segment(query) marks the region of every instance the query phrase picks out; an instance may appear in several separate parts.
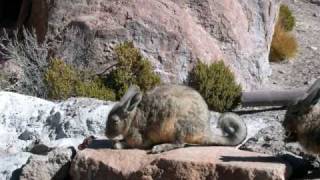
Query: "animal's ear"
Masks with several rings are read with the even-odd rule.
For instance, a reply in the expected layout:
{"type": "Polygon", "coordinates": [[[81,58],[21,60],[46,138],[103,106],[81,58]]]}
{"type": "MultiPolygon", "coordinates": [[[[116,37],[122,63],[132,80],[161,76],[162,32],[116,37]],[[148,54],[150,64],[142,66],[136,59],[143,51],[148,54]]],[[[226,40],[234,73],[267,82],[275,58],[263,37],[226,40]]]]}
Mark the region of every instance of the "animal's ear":
{"type": "Polygon", "coordinates": [[[131,86],[126,93],[122,98],[120,102],[122,109],[123,112],[130,112],[136,108],[139,104],[142,98],[142,94],[141,92],[137,86],[131,86]]]}
{"type": "Polygon", "coordinates": [[[320,97],[320,79],[317,79],[311,86],[307,91],[307,93],[303,100],[302,99],[303,105],[308,106],[312,105],[318,102],[320,97]]]}

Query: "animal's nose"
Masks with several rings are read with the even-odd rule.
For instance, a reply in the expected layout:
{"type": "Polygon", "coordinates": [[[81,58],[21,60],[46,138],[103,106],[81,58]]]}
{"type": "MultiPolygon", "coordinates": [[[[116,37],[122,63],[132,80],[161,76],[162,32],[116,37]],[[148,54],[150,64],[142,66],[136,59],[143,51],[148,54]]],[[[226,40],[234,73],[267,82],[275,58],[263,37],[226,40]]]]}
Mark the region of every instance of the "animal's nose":
{"type": "Polygon", "coordinates": [[[113,119],[112,123],[118,125],[120,121],[116,119],[113,119]]]}

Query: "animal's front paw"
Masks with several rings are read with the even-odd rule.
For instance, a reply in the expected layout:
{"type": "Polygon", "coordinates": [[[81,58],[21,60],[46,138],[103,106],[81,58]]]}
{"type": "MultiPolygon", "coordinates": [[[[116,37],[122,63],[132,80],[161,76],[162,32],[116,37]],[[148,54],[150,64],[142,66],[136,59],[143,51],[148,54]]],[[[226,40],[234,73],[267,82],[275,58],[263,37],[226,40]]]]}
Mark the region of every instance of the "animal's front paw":
{"type": "Polygon", "coordinates": [[[121,142],[117,141],[116,140],[113,144],[112,148],[115,149],[123,149],[124,148],[124,144],[121,142]]]}
{"type": "Polygon", "coordinates": [[[168,151],[174,149],[173,145],[171,144],[159,144],[161,145],[157,145],[153,146],[152,150],[151,151],[152,154],[156,154],[168,151]]]}
{"type": "Polygon", "coordinates": [[[164,149],[163,145],[157,145],[153,146],[153,147],[151,151],[152,154],[155,154],[163,152],[163,147],[164,149]]]}
{"type": "Polygon", "coordinates": [[[89,147],[89,146],[93,141],[94,140],[97,138],[93,136],[88,136],[90,137],[85,138],[81,144],[79,146],[78,144],[78,149],[81,150],[82,150],[89,147]]]}

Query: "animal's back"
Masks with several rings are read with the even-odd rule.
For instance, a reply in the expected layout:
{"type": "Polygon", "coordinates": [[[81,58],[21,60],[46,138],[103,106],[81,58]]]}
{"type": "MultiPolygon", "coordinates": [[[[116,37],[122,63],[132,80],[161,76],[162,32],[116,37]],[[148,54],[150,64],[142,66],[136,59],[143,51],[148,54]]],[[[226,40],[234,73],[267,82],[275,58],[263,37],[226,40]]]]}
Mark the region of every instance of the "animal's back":
{"type": "Polygon", "coordinates": [[[186,143],[201,143],[203,136],[209,126],[209,111],[206,103],[200,94],[196,91],[186,86],[174,85],[161,85],[145,94],[141,102],[140,107],[144,113],[144,115],[147,120],[147,129],[145,137],[155,144],[159,143],[172,142],[176,140],[185,142],[186,143]]]}
{"type": "Polygon", "coordinates": [[[320,108],[319,104],[311,108],[309,112],[301,117],[297,117],[302,119],[298,121],[302,123],[298,125],[297,126],[297,130],[299,134],[299,141],[307,150],[320,154],[320,108]]]}

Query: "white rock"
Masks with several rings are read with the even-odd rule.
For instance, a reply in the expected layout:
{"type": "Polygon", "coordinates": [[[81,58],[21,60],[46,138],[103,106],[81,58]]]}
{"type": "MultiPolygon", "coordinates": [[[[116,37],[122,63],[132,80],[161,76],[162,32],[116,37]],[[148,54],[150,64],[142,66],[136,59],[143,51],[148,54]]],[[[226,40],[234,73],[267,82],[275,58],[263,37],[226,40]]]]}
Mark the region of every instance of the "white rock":
{"type": "Polygon", "coordinates": [[[315,51],[319,49],[318,48],[314,46],[308,46],[311,50],[315,51]]]}
{"type": "Polygon", "coordinates": [[[22,152],[14,154],[6,154],[0,155],[0,160],[1,164],[0,169],[0,178],[1,180],[5,180],[18,179],[19,175],[19,173],[15,174],[14,172],[18,172],[21,167],[26,163],[28,159],[31,155],[30,153],[22,152]]]}
{"type": "Polygon", "coordinates": [[[90,135],[103,136],[106,120],[109,112],[115,103],[89,98],[71,98],[62,102],[53,102],[34,97],[19,94],[10,92],[0,91],[0,160],[1,164],[0,171],[0,179],[10,179],[13,171],[21,167],[31,155],[23,152],[28,145],[37,138],[40,138],[44,143],[50,147],[64,147],[73,146],[75,147],[82,142],[83,138],[90,135]]]}

